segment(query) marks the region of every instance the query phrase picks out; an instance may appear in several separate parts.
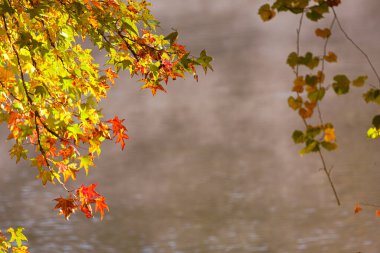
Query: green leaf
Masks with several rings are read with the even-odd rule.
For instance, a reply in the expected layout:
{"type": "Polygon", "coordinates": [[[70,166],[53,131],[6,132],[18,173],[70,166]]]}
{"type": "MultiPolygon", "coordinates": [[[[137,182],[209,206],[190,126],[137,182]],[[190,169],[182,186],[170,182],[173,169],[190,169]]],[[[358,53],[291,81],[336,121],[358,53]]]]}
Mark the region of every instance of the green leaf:
{"type": "Polygon", "coordinates": [[[305,147],[299,151],[299,154],[302,155],[312,152],[316,152],[319,151],[319,142],[315,141],[316,140],[312,140],[308,142],[307,142],[305,147]]]}
{"type": "Polygon", "coordinates": [[[325,89],[326,88],[322,87],[321,88],[308,94],[308,98],[312,101],[315,101],[322,100],[325,94],[325,89]]]}
{"type": "Polygon", "coordinates": [[[372,122],[373,126],[377,129],[380,129],[380,115],[376,115],[373,119],[372,122]]]}
{"type": "Polygon", "coordinates": [[[337,144],[335,143],[323,141],[322,143],[321,141],[321,146],[327,150],[330,151],[335,150],[337,148],[337,144]]]}
{"type": "Polygon", "coordinates": [[[320,134],[321,130],[321,128],[317,126],[317,127],[308,126],[307,131],[306,129],[306,134],[308,139],[313,139],[318,135],[320,134]]]}
{"type": "Polygon", "coordinates": [[[133,22],[128,18],[123,18],[124,23],[123,24],[130,33],[132,34],[132,33],[138,36],[139,36],[138,28],[137,27],[135,23],[133,22]]]}
{"type": "Polygon", "coordinates": [[[299,130],[295,130],[292,135],[292,140],[293,138],[294,143],[298,144],[300,143],[304,143],[305,141],[305,136],[303,132],[299,130]]]}
{"type": "Polygon", "coordinates": [[[83,133],[79,125],[80,124],[74,124],[71,126],[67,127],[67,129],[70,133],[69,132],[69,136],[73,136],[75,139],[76,141],[77,139],[77,135],[82,134],[83,134],[83,133]]]}
{"type": "Polygon", "coordinates": [[[368,78],[368,76],[360,76],[358,77],[354,80],[353,80],[352,84],[357,87],[362,87],[365,83],[365,82],[368,78]]]}
{"type": "Polygon", "coordinates": [[[341,95],[345,94],[349,92],[349,88],[350,80],[344,75],[336,75],[334,78],[335,82],[332,85],[332,86],[334,90],[337,95],[341,95]]]}
{"type": "Polygon", "coordinates": [[[298,58],[298,64],[304,65],[309,68],[312,69],[313,69],[319,65],[319,57],[315,56],[310,52],[307,52],[305,55],[298,58]]]}
{"type": "Polygon", "coordinates": [[[170,42],[170,44],[172,44],[177,40],[178,36],[178,32],[176,31],[175,31],[171,33],[164,38],[165,40],[169,40],[170,42]]]}
{"type": "Polygon", "coordinates": [[[364,99],[367,103],[372,102],[376,102],[374,103],[380,104],[380,91],[379,89],[375,89],[371,88],[371,89],[367,91],[367,92],[363,94],[364,99]]]}
{"type": "Polygon", "coordinates": [[[197,60],[197,61],[203,68],[206,74],[207,72],[207,70],[210,69],[213,71],[213,69],[210,63],[213,59],[211,58],[213,57],[207,56],[207,54],[205,50],[202,50],[200,54],[200,56],[197,60]]]}
{"type": "Polygon", "coordinates": [[[305,79],[305,83],[310,86],[314,86],[317,85],[318,81],[318,77],[314,75],[306,75],[305,79]]]}
{"type": "Polygon", "coordinates": [[[6,231],[9,232],[11,235],[10,242],[16,241],[17,246],[20,247],[22,246],[22,241],[28,241],[28,240],[24,234],[21,232],[25,229],[21,227],[19,227],[15,229],[17,230],[12,229],[14,228],[10,228],[6,231]]]}
{"type": "Polygon", "coordinates": [[[271,20],[276,14],[276,12],[271,8],[269,4],[263,4],[259,9],[258,13],[263,21],[265,22],[271,20]]]}
{"type": "Polygon", "coordinates": [[[298,56],[296,52],[293,52],[289,54],[287,59],[287,63],[290,67],[294,69],[297,66],[298,62],[298,56]]]}

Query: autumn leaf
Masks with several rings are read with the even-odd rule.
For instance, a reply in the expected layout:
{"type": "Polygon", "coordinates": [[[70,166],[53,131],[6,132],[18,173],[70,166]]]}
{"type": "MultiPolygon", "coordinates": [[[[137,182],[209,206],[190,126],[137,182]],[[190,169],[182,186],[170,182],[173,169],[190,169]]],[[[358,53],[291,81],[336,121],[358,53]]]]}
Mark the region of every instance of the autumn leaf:
{"type": "Polygon", "coordinates": [[[54,209],[58,209],[60,210],[60,214],[63,214],[66,220],[68,220],[71,214],[74,213],[77,207],[76,203],[75,205],[75,200],[71,197],[67,198],[67,199],[61,197],[59,198],[53,199],[58,202],[54,208],[54,209]]]}
{"type": "Polygon", "coordinates": [[[23,233],[24,228],[19,227],[15,230],[14,228],[10,228],[6,231],[9,232],[11,235],[11,237],[9,241],[10,242],[16,241],[17,246],[20,247],[22,246],[22,241],[29,241],[23,233]]]}
{"type": "Polygon", "coordinates": [[[91,203],[93,202],[95,197],[100,197],[101,195],[95,191],[95,189],[97,185],[95,184],[91,184],[87,187],[85,187],[82,183],[82,185],[81,187],[77,189],[77,193],[82,203],[91,203]]]}
{"type": "Polygon", "coordinates": [[[28,251],[28,247],[26,246],[23,246],[19,247],[13,247],[12,249],[12,253],[31,253],[28,251]]]}
{"type": "Polygon", "coordinates": [[[112,124],[112,130],[115,138],[115,135],[117,138],[115,142],[116,143],[121,143],[122,150],[124,149],[125,145],[125,139],[128,139],[129,137],[125,132],[127,131],[126,127],[121,123],[125,120],[124,119],[120,120],[117,116],[112,119],[107,121],[108,122],[112,124]]]}
{"type": "Polygon", "coordinates": [[[332,52],[328,52],[328,54],[324,56],[324,59],[328,62],[332,63],[333,62],[337,62],[337,58],[336,54],[332,52]]]}
{"type": "Polygon", "coordinates": [[[104,214],[104,209],[107,209],[109,212],[109,208],[108,206],[105,202],[105,198],[102,196],[95,199],[96,204],[95,209],[96,213],[98,210],[100,213],[101,220],[103,220],[104,214]]]}
{"type": "Polygon", "coordinates": [[[358,77],[352,81],[352,84],[357,87],[361,87],[364,86],[365,82],[368,78],[368,76],[360,76],[358,77]]]}
{"type": "Polygon", "coordinates": [[[335,129],[333,128],[325,128],[324,131],[324,141],[328,142],[332,142],[336,140],[335,131],[335,129]]]}
{"type": "Polygon", "coordinates": [[[375,213],[379,218],[380,216],[380,210],[376,210],[375,213]]]}
{"type": "Polygon", "coordinates": [[[326,39],[330,37],[331,35],[331,30],[327,28],[322,29],[318,28],[315,31],[316,36],[326,39]]]}
{"type": "Polygon", "coordinates": [[[106,74],[106,75],[109,81],[113,84],[116,82],[113,80],[119,76],[110,68],[108,68],[105,70],[106,74]]]}
{"type": "Polygon", "coordinates": [[[271,20],[274,16],[275,18],[276,13],[273,9],[272,10],[269,4],[263,4],[259,9],[258,13],[263,21],[265,22],[271,20]]]}
{"type": "Polygon", "coordinates": [[[294,85],[292,89],[292,91],[299,93],[302,93],[304,89],[305,81],[303,76],[300,76],[296,77],[296,78],[293,83],[294,85]]]}

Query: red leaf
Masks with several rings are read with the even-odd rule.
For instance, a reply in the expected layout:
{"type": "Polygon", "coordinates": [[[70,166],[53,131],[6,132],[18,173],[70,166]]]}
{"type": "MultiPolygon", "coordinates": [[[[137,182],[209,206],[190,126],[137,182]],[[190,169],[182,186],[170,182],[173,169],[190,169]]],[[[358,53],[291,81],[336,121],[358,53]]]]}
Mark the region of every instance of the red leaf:
{"type": "Polygon", "coordinates": [[[121,123],[125,120],[124,119],[120,120],[117,115],[112,119],[107,121],[107,122],[112,124],[112,130],[115,138],[115,135],[117,138],[115,142],[118,143],[120,142],[121,144],[122,150],[124,149],[125,145],[125,139],[129,139],[129,136],[125,133],[127,130],[125,126],[121,123]]]}
{"type": "Polygon", "coordinates": [[[91,206],[88,204],[83,204],[82,206],[81,204],[81,208],[80,206],[82,212],[86,215],[87,218],[91,218],[93,217],[92,210],[91,206]]]}
{"type": "Polygon", "coordinates": [[[97,184],[91,184],[87,187],[86,188],[83,184],[80,188],[77,189],[77,193],[79,197],[82,204],[94,203],[94,198],[96,197],[100,197],[101,195],[95,191],[96,185],[97,184]]]}
{"type": "Polygon", "coordinates": [[[117,139],[115,143],[121,142],[121,146],[122,150],[123,150],[125,146],[125,142],[124,139],[129,139],[129,136],[127,134],[123,133],[119,133],[117,136],[117,139]]]}
{"type": "Polygon", "coordinates": [[[380,211],[378,210],[376,210],[375,213],[379,218],[380,216],[380,211]]]}

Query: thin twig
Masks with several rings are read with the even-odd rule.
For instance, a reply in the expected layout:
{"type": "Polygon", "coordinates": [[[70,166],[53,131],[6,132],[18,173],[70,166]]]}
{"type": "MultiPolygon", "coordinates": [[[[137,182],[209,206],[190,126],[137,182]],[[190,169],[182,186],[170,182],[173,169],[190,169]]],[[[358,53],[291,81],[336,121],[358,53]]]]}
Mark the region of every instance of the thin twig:
{"type": "MultiPolygon", "coordinates": [[[[318,152],[322,162],[323,167],[323,171],[324,171],[328,179],[338,205],[340,205],[340,200],[332,180],[331,177],[330,172],[328,171],[324,157],[320,149],[318,152]]],[[[300,35],[303,22],[304,12],[301,15],[299,22],[299,25],[297,31],[297,49],[296,47],[297,52],[297,56],[299,56],[300,50],[300,35]]],[[[296,67],[295,74],[297,78],[299,75],[299,64],[297,64],[296,67]]],[[[308,128],[307,120],[302,117],[303,122],[306,128],[308,128]]],[[[318,107],[319,114],[321,121],[322,122],[323,122],[321,114],[319,109],[318,107]]],[[[298,96],[300,96],[299,93],[300,92],[297,92],[298,96]]]]}
{"type": "Polygon", "coordinates": [[[329,181],[331,187],[334,193],[335,198],[338,205],[342,204],[341,203],[333,182],[331,178],[331,174],[330,173],[327,169],[327,168],[324,157],[321,150],[318,151],[318,152],[322,162],[323,166],[323,170],[325,173],[329,181]]]}
{"type": "MultiPolygon", "coordinates": [[[[323,54],[321,62],[321,71],[322,75],[324,75],[325,59],[326,54],[327,56],[327,47],[330,37],[331,36],[328,36],[325,41],[323,49],[323,54]]],[[[320,104],[318,100],[317,101],[317,109],[318,115],[321,125],[324,125],[324,123],[320,107],[320,104]]],[[[333,19],[329,28],[330,32],[332,30],[336,19],[334,15],[334,19],[333,19]]],[[[318,94],[321,90],[322,86],[322,81],[321,79],[318,85],[318,94]]],[[[319,93],[318,96],[319,98],[319,93]]]]}
{"type": "Polygon", "coordinates": [[[369,57],[361,47],[355,42],[353,40],[347,33],[342,26],[338,18],[334,8],[332,6],[332,10],[335,18],[339,27],[339,28],[346,38],[349,41],[354,45],[361,54],[365,57],[367,61],[377,78],[379,87],[380,87],[380,77],[372,62],[369,57]]]}

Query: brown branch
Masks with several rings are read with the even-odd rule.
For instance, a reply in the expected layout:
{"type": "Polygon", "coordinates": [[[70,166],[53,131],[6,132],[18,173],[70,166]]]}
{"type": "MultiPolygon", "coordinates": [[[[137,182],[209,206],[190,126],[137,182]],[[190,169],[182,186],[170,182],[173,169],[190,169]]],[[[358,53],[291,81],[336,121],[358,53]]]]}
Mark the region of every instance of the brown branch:
{"type": "Polygon", "coordinates": [[[325,173],[329,181],[331,187],[333,191],[336,201],[338,205],[338,206],[342,204],[341,203],[338,195],[333,182],[331,176],[331,169],[330,172],[327,168],[324,157],[321,150],[318,151],[318,152],[322,162],[323,166],[323,170],[325,173]]]}
{"type": "MultiPolygon", "coordinates": [[[[337,204],[340,205],[340,200],[331,177],[331,175],[327,168],[325,160],[321,150],[318,150],[318,152],[322,162],[323,168],[322,168],[326,175],[329,181],[331,187],[333,191],[337,204]]],[[[299,25],[297,31],[297,42],[296,40],[297,49],[296,47],[297,56],[299,56],[300,50],[300,35],[303,22],[304,15],[304,11],[300,16],[299,25]]],[[[294,72],[297,78],[299,75],[299,64],[296,65],[296,69],[294,72]]],[[[302,117],[301,117],[306,128],[308,127],[307,120],[302,117]]],[[[320,111],[318,106],[318,108],[319,116],[321,120],[322,124],[323,122],[322,117],[320,111]]],[[[299,93],[297,91],[297,93],[299,97],[299,93]]]]}
{"type": "Polygon", "coordinates": [[[32,106],[33,102],[27,90],[26,84],[25,82],[24,73],[22,69],[20,58],[18,52],[15,47],[13,43],[10,35],[8,29],[5,16],[3,14],[2,17],[4,24],[4,29],[5,27],[7,37],[9,41],[17,59],[18,67],[20,74],[24,91],[26,94],[27,99],[30,105],[31,104],[32,106]]]}
{"type": "Polygon", "coordinates": [[[135,59],[139,61],[140,59],[140,58],[137,54],[132,48],[130,44],[127,42],[125,38],[128,38],[122,34],[121,31],[117,31],[117,33],[119,36],[123,41],[127,47],[134,57],[135,59]]]}

